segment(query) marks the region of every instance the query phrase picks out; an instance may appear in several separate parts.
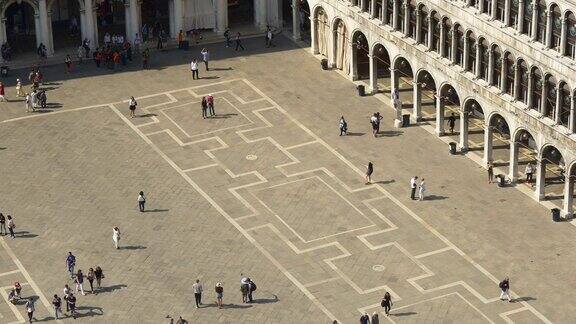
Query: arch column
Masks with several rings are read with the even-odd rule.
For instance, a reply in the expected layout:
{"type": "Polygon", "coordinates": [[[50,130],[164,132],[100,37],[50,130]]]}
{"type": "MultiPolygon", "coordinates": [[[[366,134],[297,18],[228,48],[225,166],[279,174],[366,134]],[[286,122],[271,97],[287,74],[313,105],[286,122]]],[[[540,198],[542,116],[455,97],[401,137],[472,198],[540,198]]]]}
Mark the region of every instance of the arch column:
{"type": "Polygon", "coordinates": [[[548,9],[546,16],[546,30],[545,45],[547,48],[551,48],[552,46],[551,41],[552,43],[552,28],[553,24],[552,17],[552,12],[549,10],[548,9]]]}
{"type": "Polygon", "coordinates": [[[95,29],[94,10],[92,1],[85,1],[83,15],[84,21],[83,25],[84,29],[82,30],[84,39],[88,39],[90,43],[90,48],[93,49],[96,47],[97,43],[95,40],[95,29]]]}
{"type": "Polygon", "coordinates": [[[511,182],[516,182],[518,178],[518,160],[519,146],[517,142],[516,142],[514,138],[511,138],[510,143],[510,153],[509,170],[509,174],[508,176],[511,182]]]}
{"type": "MultiPolygon", "coordinates": [[[[309,17],[311,25],[310,31],[311,29],[311,50],[313,55],[319,54],[319,48],[317,42],[317,35],[319,27],[317,23],[318,19],[315,17],[311,16],[309,17]]],[[[331,56],[334,56],[336,43],[335,40],[337,36],[337,30],[332,31],[332,36],[329,41],[332,45],[328,53],[332,53],[332,55],[328,55],[329,62],[335,62],[335,57],[331,59],[331,56]]]]}
{"type": "Polygon", "coordinates": [[[462,64],[464,68],[465,71],[468,67],[469,55],[468,56],[470,44],[468,37],[464,35],[465,39],[464,40],[463,53],[463,57],[462,64]]]}
{"type": "Polygon", "coordinates": [[[442,136],[444,133],[444,99],[440,96],[439,95],[436,99],[436,126],[435,131],[438,136],[442,136]]]}
{"type": "Polygon", "coordinates": [[[496,1],[498,0],[491,0],[491,16],[491,20],[496,20],[497,16],[497,6],[498,8],[496,1]]]}
{"type": "Polygon", "coordinates": [[[538,9],[537,2],[533,0],[532,7],[532,12],[531,31],[531,39],[532,41],[536,41],[537,35],[538,12],[538,9]]]}
{"type": "Polygon", "coordinates": [[[567,19],[565,16],[563,19],[562,17],[561,34],[560,47],[559,52],[561,56],[565,55],[565,51],[567,38],[567,19]]]}
{"type": "Polygon", "coordinates": [[[487,76],[489,85],[492,85],[493,81],[493,77],[494,73],[493,73],[495,61],[494,63],[494,53],[492,49],[489,49],[488,69],[488,74],[487,76]]]}
{"type": "Polygon", "coordinates": [[[558,86],[557,88],[555,101],[554,114],[554,120],[556,125],[560,125],[561,123],[561,109],[562,97],[561,92],[562,94],[561,88],[558,86]]]}
{"type": "Polygon", "coordinates": [[[374,54],[373,53],[368,55],[369,59],[369,68],[370,76],[369,85],[371,93],[375,93],[378,91],[377,80],[377,63],[375,62],[376,58],[374,54]]]}
{"type": "Polygon", "coordinates": [[[382,3],[382,9],[381,7],[382,15],[382,23],[385,24],[385,23],[390,24],[390,22],[385,20],[387,20],[388,7],[387,4],[388,1],[392,1],[390,0],[383,0],[382,3]]]}
{"type": "MultiPolygon", "coordinates": [[[[174,32],[171,34],[172,38],[177,38],[179,31],[184,29],[183,24],[184,5],[183,0],[173,0],[173,11],[174,9],[173,18],[174,32]]],[[[223,34],[227,25],[227,2],[223,7],[219,0],[216,4],[217,15],[216,18],[216,32],[220,33],[220,28],[224,27],[221,32],[223,34]]],[[[138,25],[138,30],[141,29],[141,23],[139,20],[138,25]]],[[[140,13],[140,5],[138,10],[140,13]]],[[[138,31],[136,31],[132,34],[134,34],[138,31]]],[[[138,16],[141,17],[141,15],[138,16]]]]}
{"type": "Polygon", "coordinates": [[[533,71],[529,71],[528,74],[527,99],[527,107],[530,108],[533,106],[533,98],[532,94],[534,85],[533,75],[533,71]]]}
{"type": "Polygon", "coordinates": [[[548,88],[548,83],[546,80],[545,75],[542,81],[541,97],[540,100],[540,108],[539,110],[540,114],[545,115],[547,114],[547,109],[546,105],[548,88]]]}
{"type": "Polygon", "coordinates": [[[254,0],[254,7],[255,25],[259,28],[263,30],[267,29],[266,28],[267,22],[267,5],[266,0],[254,0]]]}
{"type": "Polygon", "coordinates": [[[443,22],[440,22],[440,28],[439,51],[441,57],[445,57],[446,55],[446,50],[444,45],[446,36],[447,36],[446,33],[445,26],[443,22]]]}
{"type": "Polygon", "coordinates": [[[460,128],[459,145],[461,152],[466,152],[468,149],[468,138],[469,122],[465,108],[466,107],[462,107],[460,110],[460,122],[459,124],[460,128]]]}
{"type": "Polygon", "coordinates": [[[518,100],[520,92],[521,77],[520,72],[520,67],[518,63],[518,61],[516,61],[514,71],[514,78],[513,93],[513,97],[514,101],[518,100]]]}
{"type": "Polygon", "coordinates": [[[452,28],[452,37],[451,35],[452,41],[451,46],[450,61],[455,64],[457,60],[457,48],[458,44],[456,35],[457,35],[456,29],[454,25],[452,28]]]}
{"type": "Polygon", "coordinates": [[[575,131],[575,117],[576,119],[575,112],[576,99],[573,94],[570,97],[571,104],[570,109],[569,129],[571,133],[574,133],[575,131]]]}
{"type": "Polygon", "coordinates": [[[391,68],[390,69],[390,94],[392,99],[394,95],[394,94],[398,87],[399,82],[398,77],[397,69],[391,68]]]}
{"type": "Polygon", "coordinates": [[[349,47],[350,48],[349,53],[352,54],[348,57],[352,58],[350,60],[351,67],[350,65],[350,73],[349,71],[350,76],[353,81],[358,79],[358,49],[356,45],[355,47],[351,41],[349,47]]]}
{"type": "Polygon", "coordinates": [[[52,11],[50,10],[47,15],[48,27],[49,28],[47,36],[47,42],[45,42],[46,48],[47,46],[48,55],[51,56],[54,54],[53,28],[52,27],[52,11]]]}
{"type": "Polygon", "coordinates": [[[36,49],[42,42],[43,44],[43,38],[44,36],[41,30],[40,14],[34,14],[35,25],[36,45],[36,49]]]}
{"type": "MultiPolygon", "coordinates": [[[[0,21],[0,44],[4,44],[7,40],[5,26],[6,20],[7,19],[2,17],[0,21]]],[[[5,62],[1,54],[0,57],[0,64],[2,64],[5,62]]]]}
{"type": "Polygon", "coordinates": [[[524,0],[520,0],[519,3],[518,13],[517,24],[516,29],[518,33],[522,33],[523,28],[524,26],[525,6],[525,2],[524,0]]]}
{"type": "MultiPolygon", "coordinates": [[[[571,176],[570,177],[571,172],[566,172],[565,177],[564,193],[563,206],[563,211],[567,218],[571,217],[573,213],[573,197],[574,183],[571,176]]],[[[567,170],[570,171],[572,170],[567,170]]]]}
{"type": "Polygon", "coordinates": [[[413,81],[413,113],[411,117],[414,122],[418,122],[421,120],[422,116],[422,111],[421,107],[422,101],[422,96],[421,91],[422,93],[421,83],[413,81]]]}
{"type": "Polygon", "coordinates": [[[398,0],[393,0],[393,7],[392,24],[392,28],[394,31],[398,30],[399,24],[399,9],[400,1],[398,0]]]}
{"type": "Polygon", "coordinates": [[[488,124],[485,129],[484,136],[484,148],[483,161],[484,165],[488,165],[488,162],[492,161],[493,153],[493,130],[490,124],[488,124]]]}
{"type": "Polygon", "coordinates": [[[511,8],[510,10],[511,4],[511,0],[507,0],[505,1],[505,5],[504,22],[505,26],[509,26],[510,22],[510,18],[511,8]]]}
{"type": "MultiPolygon", "coordinates": [[[[410,7],[409,7],[407,2],[405,2],[401,5],[404,7],[404,21],[402,22],[404,25],[404,33],[403,31],[404,36],[408,36],[410,31],[409,32],[410,14],[410,7]]],[[[405,0],[407,1],[409,0],[405,0]]]]}
{"type": "Polygon", "coordinates": [[[421,11],[418,9],[416,9],[416,32],[414,36],[417,42],[417,43],[424,42],[424,40],[421,40],[422,28],[422,18],[421,11]]]}
{"type": "Polygon", "coordinates": [[[476,78],[480,78],[481,69],[482,57],[480,49],[480,39],[478,39],[475,46],[476,46],[476,52],[475,69],[475,73],[474,73],[476,78]]]}
{"type": "Polygon", "coordinates": [[[542,201],[545,196],[544,188],[545,182],[545,166],[546,164],[544,160],[543,162],[541,157],[537,159],[536,172],[536,182],[535,199],[538,201],[542,201]]]}
{"type": "Polygon", "coordinates": [[[506,92],[507,82],[507,75],[506,71],[508,67],[508,60],[507,60],[505,55],[502,56],[502,61],[500,75],[501,75],[499,88],[500,88],[501,93],[505,93],[506,92]]]}
{"type": "Polygon", "coordinates": [[[370,17],[373,19],[377,17],[376,6],[376,0],[372,0],[370,4],[371,4],[370,11],[370,17]]]}
{"type": "Polygon", "coordinates": [[[433,47],[433,24],[433,20],[431,15],[432,11],[430,9],[430,12],[428,16],[428,35],[427,33],[428,42],[427,47],[429,51],[431,51],[433,47]]]}
{"type": "Polygon", "coordinates": [[[51,40],[52,36],[51,31],[51,23],[49,20],[49,14],[47,8],[47,0],[39,0],[38,5],[39,3],[39,13],[37,22],[40,23],[36,27],[37,35],[41,35],[40,39],[42,43],[46,46],[47,50],[47,55],[53,55],[53,48],[51,45],[52,41],[51,40]]]}
{"type": "MultiPolygon", "coordinates": [[[[301,38],[300,23],[300,18],[298,5],[298,1],[296,0],[292,0],[292,4],[291,5],[292,9],[292,13],[293,35],[293,39],[298,40],[302,39],[301,38]]],[[[228,1],[226,0],[220,0],[218,1],[222,3],[221,5],[226,8],[226,21],[227,19],[227,11],[228,1]]]]}

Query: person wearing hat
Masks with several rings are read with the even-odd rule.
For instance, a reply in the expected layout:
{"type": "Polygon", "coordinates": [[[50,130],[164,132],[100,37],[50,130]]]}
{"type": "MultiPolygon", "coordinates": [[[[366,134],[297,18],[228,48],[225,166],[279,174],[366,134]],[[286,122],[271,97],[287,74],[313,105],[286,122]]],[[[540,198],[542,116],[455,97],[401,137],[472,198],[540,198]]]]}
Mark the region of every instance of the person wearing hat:
{"type": "Polygon", "coordinates": [[[223,288],[221,283],[219,282],[217,282],[215,288],[216,296],[216,300],[217,306],[221,309],[223,306],[222,300],[223,298],[223,288]]]}

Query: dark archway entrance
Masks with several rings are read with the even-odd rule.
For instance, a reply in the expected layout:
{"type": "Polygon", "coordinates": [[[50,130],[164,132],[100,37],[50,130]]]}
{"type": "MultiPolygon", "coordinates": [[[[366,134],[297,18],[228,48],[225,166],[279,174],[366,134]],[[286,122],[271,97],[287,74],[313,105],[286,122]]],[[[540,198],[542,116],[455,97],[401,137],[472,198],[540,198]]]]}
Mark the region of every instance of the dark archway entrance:
{"type": "Polygon", "coordinates": [[[35,25],[34,8],[27,1],[22,1],[20,4],[14,3],[7,7],[4,13],[7,42],[11,49],[12,55],[16,55],[27,52],[34,52],[39,44],[37,40],[36,29],[35,25]]]}
{"type": "Polygon", "coordinates": [[[390,79],[390,70],[391,64],[389,54],[385,47],[381,44],[376,44],[373,50],[373,54],[374,64],[376,65],[377,83],[378,88],[383,90],[389,93],[391,80],[390,79]]]}
{"type": "Polygon", "coordinates": [[[255,20],[254,13],[254,0],[229,0],[228,15],[228,24],[231,29],[244,25],[254,24],[255,20]]]}
{"type": "Polygon", "coordinates": [[[65,49],[75,50],[77,48],[82,44],[82,38],[80,4],[78,0],[68,0],[64,1],[50,1],[51,7],[47,9],[52,11],[52,37],[54,50],[65,49]]]}
{"type": "Polygon", "coordinates": [[[354,65],[353,68],[353,73],[354,79],[359,80],[369,79],[370,75],[369,68],[369,49],[367,39],[363,33],[358,31],[353,35],[352,42],[352,52],[354,65]]]}
{"type": "Polygon", "coordinates": [[[169,8],[168,1],[162,0],[143,0],[141,4],[141,21],[142,25],[146,24],[149,26],[153,26],[155,30],[159,30],[159,28],[163,28],[166,33],[170,28],[169,8]]]}
{"type": "Polygon", "coordinates": [[[437,86],[434,79],[430,73],[425,70],[421,70],[418,74],[417,79],[416,98],[420,103],[420,113],[414,117],[415,120],[428,121],[434,123],[436,119],[436,92],[437,86]]]}
{"type": "Polygon", "coordinates": [[[454,88],[449,84],[444,84],[441,88],[438,95],[437,102],[436,125],[436,133],[440,136],[444,135],[445,123],[445,117],[453,115],[458,116],[460,107],[460,99],[458,94],[454,88]]]}
{"type": "Polygon", "coordinates": [[[105,44],[104,37],[107,33],[111,36],[116,35],[122,35],[126,40],[126,9],[123,0],[103,0],[96,4],[97,16],[97,24],[99,43],[102,48],[105,44]]]}

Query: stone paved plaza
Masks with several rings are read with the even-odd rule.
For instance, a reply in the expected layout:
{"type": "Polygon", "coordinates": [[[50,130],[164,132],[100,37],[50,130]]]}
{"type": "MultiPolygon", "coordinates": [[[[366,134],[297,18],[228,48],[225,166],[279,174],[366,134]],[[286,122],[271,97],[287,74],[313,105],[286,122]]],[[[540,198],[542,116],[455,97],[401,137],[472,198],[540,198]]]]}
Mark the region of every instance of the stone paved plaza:
{"type": "MultiPolygon", "coordinates": [[[[113,74],[86,64],[67,76],[62,65],[45,69],[51,112],[26,114],[23,102],[0,103],[0,211],[16,216],[17,239],[0,238],[0,323],[22,322],[27,317],[23,304],[12,306],[6,296],[14,280],[24,283],[24,296],[38,296],[36,319],[53,320],[50,304],[52,294],[61,294],[64,283],[73,284],[66,273],[65,258],[69,250],[76,255],[78,269],[102,266],[106,276],[101,293],[77,297],[81,321],[101,323],[162,323],[167,315],[182,316],[191,323],[329,323],[336,318],[342,323],[357,323],[360,313],[380,311],[381,322],[408,323],[574,323],[576,306],[570,304],[576,284],[571,274],[576,256],[573,246],[576,229],[568,222],[552,223],[548,210],[518,190],[487,183],[485,170],[466,156],[449,156],[446,145],[428,132],[425,125],[394,130],[392,109],[375,97],[357,97],[354,85],[336,72],[320,70],[318,60],[286,38],[279,37],[277,47],[265,51],[263,38],[246,41],[246,52],[236,53],[220,44],[211,44],[213,71],[200,71],[201,80],[192,81],[187,64],[200,50],[155,53],[150,70],[141,71],[135,66],[113,74]],[[429,198],[421,202],[409,199],[409,180],[414,174],[427,179],[429,198]],[[258,286],[253,304],[242,304],[239,283],[242,273],[253,278],[258,286]],[[201,119],[200,98],[209,93],[214,95],[217,118],[201,119]],[[515,303],[500,302],[498,283],[505,275],[510,277],[515,303]],[[382,137],[372,138],[368,118],[375,110],[384,114],[382,137]],[[204,307],[196,310],[191,286],[197,278],[205,284],[204,307]],[[378,303],[386,290],[395,300],[392,315],[386,318],[378,303]],[[225,309],[214,307],[214,283],[223,282],[225,309]],[[127,99],[132,95],[139,101],[138,118],[128,119],[127,99]],[[351,136],[338,137],[338,118],[343,114],[347,117],[351,136]],[[148,193],[147,213],[138,213],[136,199],[139,190],[148,193]],[[365,186],[363,176],[368,161],[375,163],[374,184],[365,186]],[[120,250],[113,249],[112,229],[118,225],[123,233],[120,250]]],[[[7,97],[14,100],[14,85],[9,83],[7,97]]]]}

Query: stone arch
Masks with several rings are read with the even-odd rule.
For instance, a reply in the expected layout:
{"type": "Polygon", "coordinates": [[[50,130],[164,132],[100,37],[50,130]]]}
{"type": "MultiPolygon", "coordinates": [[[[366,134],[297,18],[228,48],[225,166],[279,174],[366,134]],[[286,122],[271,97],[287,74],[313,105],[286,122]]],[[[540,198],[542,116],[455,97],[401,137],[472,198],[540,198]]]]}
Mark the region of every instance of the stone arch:
{"type": "Polygon", "coordinates": [[[348,50],[349,38],[346,24],[341,17],[334,17],[333,24],[331,29],[333,33],[333,50],[334,66],[338,69],[342,70],[346,74],[348,74],[350,70],[350,60],[348,50]]]}
{"type": "MultiPolygon", "coordinates": [[[[17,3],[19,1],[17,0],[8,0],[4,5],[2,11],[1,18],[5,18],[5,14],[6,10],[7,9],[13,4],[17,3]]],[[[30,5],[33,9],[35,14],[39,14],[39,8],[35,2],[31,0],[22,0],[22,3],[26,3],[30,5]]]]}
{"type": "Polygon", "coordinates": [[[315,35],[314,39],[313,50],[314,54],[320,54],[324,56],[328,57],[328,54],[330,30],[331,30],[328,16],[325,10],[322,6],[318,5],[314,8],[314,15],[313,32],[315,35]]]}
{"type": "Polygon", "coordinates": [[[47,46],[48,48],[53,50],[66,48],[75,52],[77,47],[81,44],[83,39],[88,37],[86,31],[85,13],[83,13],[85,5],[83,0],[75,0],[71,2],[66,2],[66,16],[55,16],[55,12],[60,12],[60,7],[53,8],[55,4],[59,6],[62,2],[55,0],[49,0],[47,4],[49,27],[49,40],[47,46]],[[78,5],[76,7],[70,7],[70,3],[78,5]]]}
{"type": "Polygon", "coordinates": [[[40,29],[38,16],[40,15],[39,8],[36,2],[31,0],[22,0],[20,4],[18,0],[8,0],[3,5],[1,12],[2,23],[4,32],[0,34],[0,43],[4,44],[5,42],[9,44],[11,49],[11,53],[7,60],[11,59],[13,55],[17,55],[21,53],[35,51],[43,41],[42,33],[40,29]],[[17,15],[24,19],[16,20],[17,15]]]}
{"type": "Polygon", "coordinates": [[[383,88],[387,87],[390,83],[390,70],[391,66],[390,55],[388,50],[385,45],[380,42],[376,42],[371,46],[372,59],[375,66],[378,87],[383,88]]]}
{"type": "Polygon", "coordinates": [[[369,55],[370,49],[368,40],[364,32],[357,28],[352,33],[352,64],[353,78],[358,80],[369,79],[370,75],[370,59],[369,55]]]}

